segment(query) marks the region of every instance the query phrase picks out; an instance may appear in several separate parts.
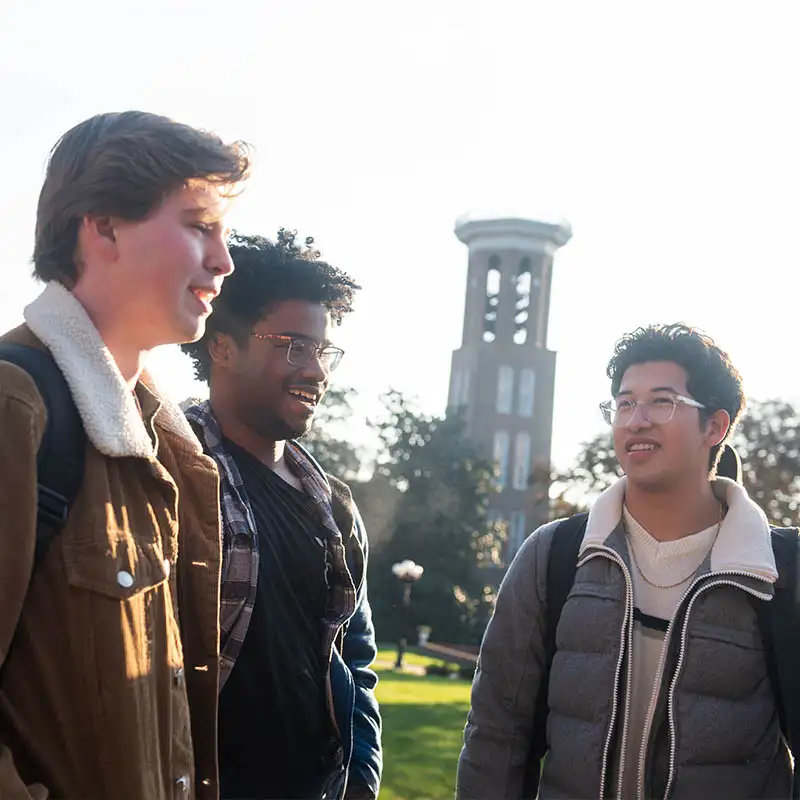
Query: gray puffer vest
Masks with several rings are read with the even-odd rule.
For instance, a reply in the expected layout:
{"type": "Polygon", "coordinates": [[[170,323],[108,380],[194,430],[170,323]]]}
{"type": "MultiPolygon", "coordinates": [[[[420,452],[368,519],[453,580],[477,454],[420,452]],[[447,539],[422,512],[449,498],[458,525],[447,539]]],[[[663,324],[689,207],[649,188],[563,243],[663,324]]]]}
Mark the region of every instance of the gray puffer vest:
{"type": "MultiPolygon", "coordinates": [[[[538,692],[549,691],[548,745],[538,789],[541,800],[621,797],[625,769],[624,754],[630,737],[643,738],[643,732],[629,729],[633,624],[633,594],[628,549],[620,526],[601,542],[583,547],[574,583],[560,616],[549,686],[543,686],[545,670],[544,631],[546,626],[547,562],[556,522],[545,526],[526,540],[505,577],[481,649],[458,771],[457,800],[520,800],[538,692]]],[[[679,606],[669,630],[663,657],[663,676],[638,785],[638,797],[689,800],[790,798],[792,763],[781,732],[756,614],[749,595],[766,599],[773,594],[771,583],[743,573],[711,570],[708,558],[679,606]]]]}
{"type": "MultiPolygon", "coordinates": [[[[639,797],[695,800],[699,798],[789,798],[791,791],[791,763],[780,729],[756,614],[748,595],[771,596],[771,586],[746,575],[705,573],[698,577],[684,596],[668,634],[662,682],[648,742],[644,767],[637,779],[639,797]]],[[[549,690],[548,751],[541,780],[540,798],[564,798],[621,796],[623,769],[627,738],[643,735],[627,726],[633,628],[630,566],[624,535],[619,527],[611,534],[604,548],[590,548],[582,557],[559,624],[549,690]]]]}

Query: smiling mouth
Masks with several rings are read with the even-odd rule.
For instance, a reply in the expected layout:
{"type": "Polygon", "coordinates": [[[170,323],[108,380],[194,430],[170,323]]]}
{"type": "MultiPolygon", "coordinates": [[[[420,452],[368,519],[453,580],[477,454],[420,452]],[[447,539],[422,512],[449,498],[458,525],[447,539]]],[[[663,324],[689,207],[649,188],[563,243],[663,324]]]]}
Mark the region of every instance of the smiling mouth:
{"type": "Polygon", "coordinates": [[[631,445],[626,448],[628,453],[645,452],[650,452],[655,451],[658,447],[658,445],[650,443],[637,443],[631,445]]]}
{"type": "Polygon", "coordinates": [[[318,395],[312,392],[298,389],[292,389],[288,391],[290,395],[298,400],[305,405],[311,408],[315,408],[318,402],[318,395]]]}
{"type": "Polygon", "coordinates": [[[211,305],[217,294],[214,290],[199,288],[191,288],[190,291],[195,297],[207,310],[211,311],[211,305]]]}

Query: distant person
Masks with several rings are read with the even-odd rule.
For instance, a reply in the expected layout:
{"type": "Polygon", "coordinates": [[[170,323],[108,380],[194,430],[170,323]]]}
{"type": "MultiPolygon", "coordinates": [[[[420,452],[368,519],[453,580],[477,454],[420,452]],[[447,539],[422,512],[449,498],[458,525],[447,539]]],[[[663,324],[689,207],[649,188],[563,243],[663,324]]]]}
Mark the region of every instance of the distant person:
{"type": "Polygon", "coordinates": [[[349,311],[357,285],[344,273],[320,260],[318,252],[296,246],[293,234],[281,230],[276,243],[260,237],[235,236],[230,249],[237,269],[214,304],[214,311],[203,339],[185,348],[194,358],[197,376],[210,384],[210,400],[186,412],[206,450],[219,464],[224,524],[222,592],[222,684],[219,712],[219,754],[222,798],[375,799],[378,793],[382,765],[380,716],[373,690],[378,678],[370,668],[377,652],[367,592],[368,538],[348,487],[323,471],[296,440],[307,432],[344,352],[335,343],[335,328],[349,311]]]}
{"type": "Polygon", "coordinates": [[[797,674],[795,584],[798,542],[796,529],[771,529],[764,514],[738,483],[715,473],[724,450],[724,470],[735,478],[740,466],[726,443],[744,407],[743,381],[726,354],[711,339],[696,330],[677,324],[639,329],[618,342],[608,368],[612,398],[601,405],[625,476],[601,495],[588,514],[542,526],[524,544],[506,574],[481,649],[457,777],[458,799],[519,798],[790,798],[793,794],[789,746],[797,718],[796,693],[791,684],[797,674]]]}
{"type": "Polygon", "coordinates": [[[217,797],[216,724],[220,553],[216,467],[205,455],[178,407],[158,392],[144,369],[145,354],[160,345],[190,341],[201,336],[214,299],[233,266],[225,244],[227,200],[250,171],[246,148],[160,116],[134,111],[96,115],[65,133],[52,151],[38,204],[33,273],[47,286],[25,310],[25,324],[0,339],[0,799],[163,800],[217,797]]]}

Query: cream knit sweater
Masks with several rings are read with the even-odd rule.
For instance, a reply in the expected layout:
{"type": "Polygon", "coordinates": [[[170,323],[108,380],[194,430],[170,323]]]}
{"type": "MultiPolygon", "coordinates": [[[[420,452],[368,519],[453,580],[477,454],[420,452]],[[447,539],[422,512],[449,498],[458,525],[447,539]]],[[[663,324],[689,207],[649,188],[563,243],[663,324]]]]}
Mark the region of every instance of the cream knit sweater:
{"type": "MultiPolygon", "coordinates": [[[[717,535],[717,525],[674,541],[658,542],[623,507],[623,514],[629,545],[633,551],[631,562],[635,605],[642,613],[665,620],[671,620],[696,571],[707,556],[717,535]],[[664,585],[672,588],[655,588],[652,583],[664,585]],[[642,578],[643,573],[652,584],[642,578]]],[[[660,662],[666,634],[646,627],[637,621],[634,626],[632,692],[624,780],[624,800],[635,799],[641,755],[649,732],[649,707],[655,704],[654,694],[660,680],[660,662]]]]}

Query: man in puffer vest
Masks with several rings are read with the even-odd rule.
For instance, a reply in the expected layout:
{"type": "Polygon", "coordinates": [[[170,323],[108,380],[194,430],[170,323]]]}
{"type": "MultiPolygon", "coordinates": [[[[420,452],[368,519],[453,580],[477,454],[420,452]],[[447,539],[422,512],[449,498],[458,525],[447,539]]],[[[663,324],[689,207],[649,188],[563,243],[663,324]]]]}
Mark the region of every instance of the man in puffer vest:
{"type": "Polygon", "coordinates": [[[577,571],[558,624],[550,676],[546,681],[547,567],[557,522],[543,526],[525,542],[508,571],[482,645],[458,773],[459,800],[535,797],[548,798],[790,798],[793,766],[782,734],[755,603],[772,600],[777,574],[768,519],[737,482],[715,476],[718,457],[744,407],[743,381],[727,356],[707,335],[678,324],[640,329],[620,340],[608,367],[612,399],[601,405],[625,476],[600,496],[588,516],[578,554],[577,571]],[[527,780],[536,706],[540,692],[547,692],[546,755],[532,782],[527,780]]]}

